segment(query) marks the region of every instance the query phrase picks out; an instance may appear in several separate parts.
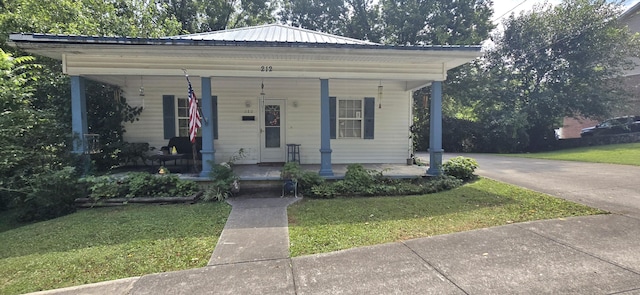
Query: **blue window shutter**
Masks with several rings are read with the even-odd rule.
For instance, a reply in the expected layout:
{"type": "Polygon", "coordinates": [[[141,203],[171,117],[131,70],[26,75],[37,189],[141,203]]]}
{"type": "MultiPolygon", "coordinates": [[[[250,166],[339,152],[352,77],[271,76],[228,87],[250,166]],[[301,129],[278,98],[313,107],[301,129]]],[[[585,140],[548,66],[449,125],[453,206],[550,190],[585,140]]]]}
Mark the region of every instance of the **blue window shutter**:
{"type": "Polygon", "coordinates": [[[218,139],[218,97],[216,96],[212,96],[212,112],[211,119],[213,126],[214,139],[218,139]]]}
{"type": "Polygon", "coordinates": [[[375,98],[371,97],[365,97],[364,100],[364,139],[374,139],[374,127],[375,107],[375,98]]]}
{"type": "Polygon", "coordinates": [[[175,130],[176,132],[175,123],[175,111],[176,113],[175,104],[175,97],[172,95],[163,95],[162,100],[163,98],[163,121],[164,135],[164,139],[169,139],[175,136],[175,130]]]}
{"type": "Polygon", "coordinates": [[[336,109],[336,97],[331,97],[329,98],[330,112],[330,138],[332,139],[336,139],[336,126],[337,122],[336,109]]]}

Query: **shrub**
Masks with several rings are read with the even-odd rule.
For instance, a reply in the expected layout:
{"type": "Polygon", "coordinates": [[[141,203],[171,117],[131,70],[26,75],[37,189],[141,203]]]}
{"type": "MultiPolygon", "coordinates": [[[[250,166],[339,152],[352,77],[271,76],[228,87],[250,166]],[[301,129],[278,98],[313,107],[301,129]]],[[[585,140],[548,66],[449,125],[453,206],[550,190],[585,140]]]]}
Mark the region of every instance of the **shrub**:
{"type": "Polygon", "coordinates": [[[322,184],[325,180],[315,172],[301,170],[298,163],[294,162],[286,162],[281,171],[280,178],[283,180],[292,180],[297,182],[299,192],[304,195],[313,195],[312,188],[315,186],[322,184]]]}
{"type": "Polygon", "coordinates": [[[182,197],[192,195],[199,191],[199,187],[195,182],[187,180],[181,180],[177,175],[162,175],[162,176],[141,172],[129,173],[125,181],[128,187],[128,192],[125,197],[129,198],[142,197],[182,197]]]}
{"type": "Polygon", "coordinates": [[[239,190],[238,182],[239,178],[234,173],[230,165],[225,163],[220,164],[213,164],[209,176],[212,181],[203,194],[203,199],[206,201],[216,200],[221,201],[231,196],[231,195],[239,190]]]}
{"type": "Polygon", "coordinates": [[[314,186],[310,190],[308,197],[321,198],[333,198],[339,196],[345,197],[362,196],[384,196],[425,194],[448,190],[461,186],[463,181],[452,176],[445,175],[433,178],[396,179],[392,179],[384,177],[381,172],[361,169],[355,165],[351,175],[356,177],[334,182],[324,182],[314,186]],[[368,175],[375,180],[372,184],[369,179],[363,176],[368,175]],[[362,183],[369,183],[369,185],[362,185],[362,183]],[[357,183],[356,179],[362,181],[357,183]]]}
{"type": "Polygon", "coordinates": [[[442,175],[437,177],[426,182],[424,186],[425,187],[422,191],[422,193],[434,193],[442,191],[449,190],[459,187],[463,184],[462,180],[452,176],[446,175],[442,175]]]}
{"type": "Polygon", "coordinates": [[[304,171],[298,179],[298,191],[303,195],[309,195],[313,193],[311,191],[314,186],[322,185],[321,184],[325,183],[325,179],[315,172],[308,171],[304,171]]]}
{"type": "Polygon", "coordinates": [[[311,193],[308,195],[311,197],[320,198],[324,198],[328,199],[331,198],[335,198],[337,194],[336,190],[335,185],[334,185],[330,183],[321,183],[321,184],[313,186],[310,190],[311,193]]]}
{"type": "Polygon", "coordinates": [[[124,185],[122,179],[111,176],[102,176],[98,177],[90,176],[81,180],[87,184],[89,193],[89,197],[96,201],[102,199],[116,198],[128,195],[129,190],[127,185],[124,185]]]}
{"type": "Polygon", "coordinates": [[[460,156],[450,159],[442,165],[444,175],[449,175],[462,180],[469,180],[475,177],[474,172],[478,167],[478,163],[474,159],[460,156]]]}
{"type": "Polygon", "coordinates": [[[296,181],[300,178],[302,174],[302,170],[300,168],[298,163],[296,162],[289,162],[285,163],[282,169],[280,174],[280,178],[283,180],[292,180],[296,181]]]}
{"type": "Polygon", "coordinates": [[[96,201],[101,199],[118,198],[157,197],[180,197],[193,195],[199,191],[199,186],[193,181],[180,179],[174,175],[157,175],[141,172],[134,172],[122,177],[107,176],[93,177],[88,177],[83,180],[88,184],[89,197],[96,201]]]}
{"type": "Polygon", "coordinates": [[[46,171],[43,173],[35,174],[27,180],[24,191],[20,192],[20,196],[15,199],[18,219],[22,221],[36,221],[54,218],[75,212],[74,200],[83,195],[85,191],[83,186],[79,182],[74,168],[70,167],[65,167],[57,171],[46,171]]]}
{"type": "Polygon", "coordinates": [[[355,185],[360,187],[372,185],[375,181],[374,176],[376,173],[376,171],[370,170],[365,169],[361,164],[351,164],[347,166],[347,172],[346,170],[344,181],[355,185]]]}

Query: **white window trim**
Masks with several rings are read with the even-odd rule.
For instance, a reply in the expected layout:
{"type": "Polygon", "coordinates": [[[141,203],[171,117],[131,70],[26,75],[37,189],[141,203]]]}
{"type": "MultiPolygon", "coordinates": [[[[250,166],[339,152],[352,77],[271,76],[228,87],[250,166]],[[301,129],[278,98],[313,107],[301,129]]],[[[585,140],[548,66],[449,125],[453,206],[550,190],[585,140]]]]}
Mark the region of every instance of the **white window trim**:
{"type": "MultiPolygon", "coordinates": [[[[188,98],[184,97],[180,97],[176,96],[175,101],[175,123],[176,129],[175,131],[177,136],[182,136],[180,133],[180,120],[182,120],[186,119],[188,123],[189,116],[188,115],[189,106],[188,108],[188,98]],[[179,116],[179,102],[181,99],[186,100],[187,106],[187,116],[185,117],[183,116],[179,116]]],[[[202,101],[198,98],[197,100],[198,104],[198,108],[201,113],[201,105],[202,101]]],[[[202,129],[198,129],[197,137],[201,136],[202,129]]],[[[188,124],[187,122],[187,133],[183,136],[189,137],[188,124]]]]}
{"type": "Polygon", "coordinates": [[[342,139],[346,140],[353,139],[364,139],[364,98],[336,98],[336,139],[342,139]],[[348,118],[350,117],[340,117],[340,101],[360,101],[360,107],[359,116],[348,118]],[[345,136],[341,136],[340,127],[340,120],[360,121],[360,136],[358,137],[345,136]]]}

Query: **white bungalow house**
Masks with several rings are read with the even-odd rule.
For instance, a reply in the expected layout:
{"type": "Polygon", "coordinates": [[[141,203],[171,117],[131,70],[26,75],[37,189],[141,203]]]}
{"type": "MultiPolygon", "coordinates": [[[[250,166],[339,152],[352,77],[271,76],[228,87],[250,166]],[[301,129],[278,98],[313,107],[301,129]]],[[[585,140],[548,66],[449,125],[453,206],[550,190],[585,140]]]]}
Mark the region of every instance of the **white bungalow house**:
{"type": "MultiPolygon", "coordinates": [[[[249,164],[286,161],[286,144],[300,144],[300,158],[302,164],[320,164],[320,175],[332,176],[332,163],[404,163],[411,152],[410,127],[412,123],[411,99],[413,90],[432,84],[431,166],[428,174],[439,174],[442,161],[441,134],[441,81],[446,79],[447,70],[466,63],[480,55],[480,46],[389,46],[287,26],[274,24],[213,32],[160,38],[105,37],[37,34],[11,34],[12,45],[32,53],[61,60],[64,73],[71,75],[73,132],[81,137],[87,132],[84,78],[119,86],[130,105],[144,107],[140,120],[126,127],[125,140],[131,142],[147,142],[156,147],[164,146],[173,136],[186,136],[186,119],[184,109],[187,98],[187,86],[183,69],[187,71],[201,104],[204,121],[202,131],[202,175],[207,176],[212,166],[207,161],[223,162],[242,148],[248,155],[238,163],[249,164]],[[144,96],[139,95],[143,87],[144,96]]],[[[75,152],[83,152],[83,145],[76,145],[75,152]]]]}

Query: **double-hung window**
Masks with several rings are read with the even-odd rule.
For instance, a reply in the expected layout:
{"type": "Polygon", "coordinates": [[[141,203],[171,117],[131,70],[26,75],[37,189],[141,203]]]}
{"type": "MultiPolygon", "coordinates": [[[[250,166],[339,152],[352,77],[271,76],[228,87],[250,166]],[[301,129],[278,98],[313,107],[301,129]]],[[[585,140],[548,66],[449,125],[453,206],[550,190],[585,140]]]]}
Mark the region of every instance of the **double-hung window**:
{"type": "MultiPolygon", "coordinates": [[[[189,102],[188,98],[177,98],[177,106],[178,136],[183,137],[189,137],[189,102]]],[[[200,109],[201,103],[200,99],[197,100],[199,110],[200,109]]],[[[198,129],[197,136],[201,136],[201,129],[198,129]]]]}
{"type": "MultiPolygon", "coordinates": [[[[169,139],[176,136],[189,137],[189,107],[188,98],[177,98],[173,95],[162,95],[162,102],[163,128],[164,138],[169,139]]],[[[211,96],[211,107],[209,116],[206,120],[203,116],[203,125],[208,118],[209,123],[213,125],[214,139],[218,139],[218,117],[217,96],[211,96]]],[[[198,107],[202,116],[201,100],[197,99],[198,107]]],[[[201,135],[201,129],[199,129],[197,135],[199,138],[201,135]]]]}
{"type": "Polygon", "coordinates": [[[340,99],[338,102],[338,138],[362,138],[363,122],[363,103],[361,99],[340,99]]]}

